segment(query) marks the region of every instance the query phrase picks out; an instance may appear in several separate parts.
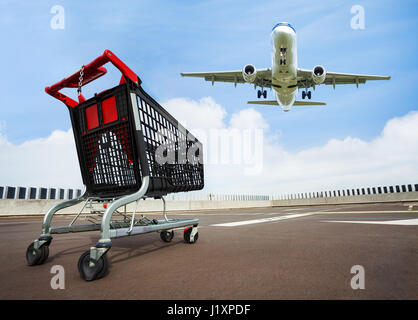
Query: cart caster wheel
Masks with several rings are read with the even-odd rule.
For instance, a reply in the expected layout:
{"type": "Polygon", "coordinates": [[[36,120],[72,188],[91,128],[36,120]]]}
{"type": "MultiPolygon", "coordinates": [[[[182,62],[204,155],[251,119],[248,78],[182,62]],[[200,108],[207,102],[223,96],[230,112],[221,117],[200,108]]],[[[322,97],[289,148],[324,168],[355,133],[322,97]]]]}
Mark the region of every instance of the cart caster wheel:
{"type": "Polygon", "coordinates": [[[195,243],[198,239],[198,232],[194,235],[194,239],[191,239],[191,233],[193,229],[194,228],[190,227],[184,230],[184,241],[187,243],[195,243]]]}
{"type": "Polygon", "coordinates": [[[171,242],[174,236],[174,231],[162,231],[160,234],[161,240],[165,242],[171,242]]]}
{"type": "Polygon", "coordinates": [[[96,280],[102,278],[106,273],[108,269],[108,262],[106,254],[102,255],[93,268],[89,266],[90,259],[90,249],[81,255],[78,262],[78,268],[80,275],[84,280],[89,281],[96,280]]]}
{"type": "Polygon", "coordinates": [[[30,266],[39,265],[44,263],[48,257],[49,255],[49,246],[47,245],[42,245],[40,248],[36,249],[34,247],[34,243],[31,243],[27,249],[26,253],[26,257],[27,263],[30,266]]]}
{"type": "Polygon", "coordinates": [[[37,263],[39,264],[43,264],[47,259],[49,255],[49,245],[43,245],[41,248],[43,255],[39,262],[37,263]]]}

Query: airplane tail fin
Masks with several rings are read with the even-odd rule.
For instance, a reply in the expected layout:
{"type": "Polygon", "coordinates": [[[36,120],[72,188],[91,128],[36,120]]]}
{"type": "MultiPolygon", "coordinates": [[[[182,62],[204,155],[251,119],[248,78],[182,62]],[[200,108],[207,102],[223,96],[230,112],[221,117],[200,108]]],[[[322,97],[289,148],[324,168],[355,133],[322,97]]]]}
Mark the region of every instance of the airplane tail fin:
{"type": "MultiPolygon", "coordinates": [[[[327,104],[323,102],[309,101],[295,101],[293,105],[296,106],[312,106],[325,105],[327,104]]],[[[272,105],[277,106],[279,105],[277,101],[275,100],[256,100],[254,101],[248,101],[248,104],[267,105],[272,105]]]]}

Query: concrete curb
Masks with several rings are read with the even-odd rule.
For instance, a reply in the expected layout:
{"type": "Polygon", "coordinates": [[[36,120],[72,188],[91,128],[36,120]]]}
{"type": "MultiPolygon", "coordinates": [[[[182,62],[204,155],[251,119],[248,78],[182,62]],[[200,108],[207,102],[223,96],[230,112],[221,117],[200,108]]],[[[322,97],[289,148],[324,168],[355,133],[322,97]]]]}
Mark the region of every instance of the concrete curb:
{"type": "Polygon", "coordinates": [[[329,205],[354,204],[378,203],[403,202],[416,202],[418,198],[418,192],[407,192],[403,193],[378,194],[366,195],[347,196],[335,197],[323,197],[303,199],[279,200],[272,200],[272,206],[276,207],[287,206],[306,206],[329,205]]]}
{"type": "MultiPolygon", "coordinates": [[[[411,203],[418,202],[418,192],[407,192],[403,193],[379,194],[338,197],[326,197],[303,199],[281,200],[236,201],[225,201],[195,200],[183,201],[167,200],[167,211],[171,212],[182,211],[224,210],[234,209],[274,207],[309,206],[332,205],[377,203],[411,203]]],[[[44,215],[48,209],[63,200],[5,200],[0,200],[0,216],[35,216],[44,215]]],[[[139,212],[148,213],[161,213],[163,208],[162,200],[147,200],[140,202],[139,212]]],[[[58,213],[59,215],[72,214],[78,213],[83,204],[81,204],[62,210],[58,213]]],[[[127,205],[127,212],[132,212],[134,208],[134,204],[127,205]]],[[[86,209],[82,213],[87,213],[90,211],[86,209]]]]}
{"type": "MultiPolygon", "coordinates": [[[[167,207],[167,211],[171,212],[182,211],[194,211],[227,209],[254,208],[272,207],[272,201],[267,200],[265,201],[212,201],[208,200],[194,201],[179,201],[167,200],[166,203],[167,207]]],[[[35,216],[44,215],[51,206],[63,201],[61,200],[0,200],[0,216],[35,216]]],[[[160,200],[147,200],[145,201],[141,201],[138,208],[138,212],[157,213],[161,213],[163,209],[163,202],[160,200]]],[[[58,212],[58,215],[75,214],[81,210],[83,203],[81,203],[72,207],[64,209],[58,212]]],[[[134,203],[127,205],[127,212],[132,212],[134,208],[134,203]]],[[[91,209],[85,209],[82,213],[89,213],[91,209]]]]}

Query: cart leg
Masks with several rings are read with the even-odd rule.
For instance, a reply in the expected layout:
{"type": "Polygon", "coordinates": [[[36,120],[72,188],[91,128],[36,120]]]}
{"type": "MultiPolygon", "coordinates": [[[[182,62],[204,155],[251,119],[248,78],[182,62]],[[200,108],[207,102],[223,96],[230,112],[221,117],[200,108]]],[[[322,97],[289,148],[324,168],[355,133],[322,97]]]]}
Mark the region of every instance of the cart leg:
{"type": "Polygon", "coordinates": [[[169,221],[167,217],[166,206],[166,202],[164,196],[161,197],[161,198],[163,202],[163,210],[164,218],[167,222],[169,221]]]}
{"type": "Polygon", "coordinates": [[[140,199],[144,196],[147,191],[149,184],[149,176],[144,176],[143,179],[142,184],[140,188],[137,192],[120,198],[112,202],[110,206],[106,210],[102,218],[101,227],[101,236],[99,241],[96,247],[101,245],[101,246],[109,244],[111,245],[110,223],[113,213],[120,207],[126,204],[136,201],[140,199]]]}
{"type": "Polygon", "coordinates": [[[139,200],[144,196],[148,189],[149,183],[149,176],[144,176],[142,182],[140,189],[135,193],[120,198],[114,201],[108,206],[103,215],[101,225],[101,237],[97,244],[81,255],[78,264],[80,275],[84,280],[89,281],[99,279],[105,275],[108,267],[108,264],[106,254],[110,249],[112,245],[111,240],[110,224],[113,213],[120,207],[139,200]]]}
{"type": "Polygon", "coordinates": [[[113,213],[120,207],[140,199],[146,194],[149,184],[149,176],[144,176],[142,182],[140,189],[135,193],[122,197],[112,202],[107,208],[103,215],[101,225],[101,236],[96,246],[90,248],[89,252],[84,253],[80,258],[79,263],[79,268],[80,274],[84,279],[89,281],[97,279],[104,275],[105,272],[103,268],[107,268],[107,261],[105,256],[111,247],[112,246],[111,239],[110,224],[113,213]]]}
{"type": "Polygon", "coordinates": [[[53,216],[56,212],[63,209],[77,204],[85,200],[85,194],[80,197],[76,199],[74,199],[59,203],[48,210],[44,217],[42,227],[42,232],[41,237],[48,236],[50,236],[50,227],[53,216]]]}
{"type": "Polygon", "coordinates": [[[84,200],[85,195],[84,193],[81,197],[60,203],[54,206],[48,210],[44,217],[42,227],[42,232],[39,238],[29,245],[26,252],[26,257],[28,265],[32,266],[42,264],[45,262],[48,257],[49,253],[49,246],[53,238],[50,234],[50,230],[51,222],[53,215],[58,211],[64,208],[69,207],[78,203],[84,200]]]}

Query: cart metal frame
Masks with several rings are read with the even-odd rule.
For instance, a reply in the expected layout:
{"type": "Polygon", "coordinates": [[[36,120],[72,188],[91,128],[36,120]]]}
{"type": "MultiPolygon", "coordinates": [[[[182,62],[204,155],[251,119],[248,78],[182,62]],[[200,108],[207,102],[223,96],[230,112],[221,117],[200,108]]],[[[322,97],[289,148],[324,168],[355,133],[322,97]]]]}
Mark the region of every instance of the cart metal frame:
{"type": "Polygon", "coordinates": [[[59,203],[48,210],[44,217],[42,225],[42,233],[38,239],[34,241],[34,248],[39,249],[44,245],[49,245],[52,240],[51,234],[59,234],[94,231],[101,231],[100,239],[96,245],[90,248],[90,263],[92,267],[100,258],[104,254],[111,248],[112,244],[111,239],[153,232],[159,232],[179,228],[192,226],[193,229],[190,238],[190,242],[194,242],[194,237],[198,230],[199,219],[182,218],[170,219],[167,216],[165,197],[161,197],[163,204],[163,219],[154,221],[154,223],[138,226],[134,226],[135,220],[135,216],[139,200],[143,199],[149,184],[149,177],[144,177],[142,186],[136,193],[121,197],[112,202],[105,210],[102,219],[101,224],[74,224],[85,208],[88,202],[95,200],[103,200],[88,197],[84,194],[78,198],[59,203]],[[111,228],[111,221],[113,215],[117,209],[133,202],[137,202],[134,210],[128,227],[116,228],[111,228]],[[84,201],[84,204],[68,226],[59,226],[51,227],[52,218],[59,210],[79,204],[84,201]]]}

